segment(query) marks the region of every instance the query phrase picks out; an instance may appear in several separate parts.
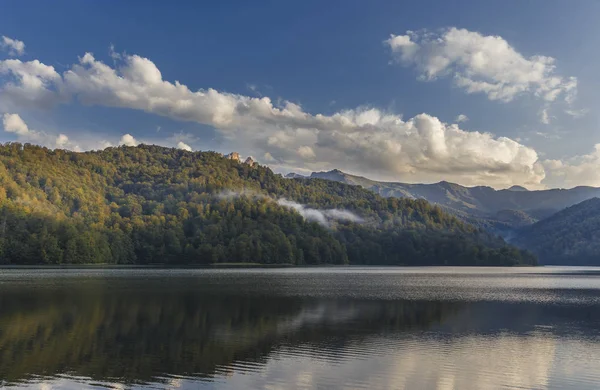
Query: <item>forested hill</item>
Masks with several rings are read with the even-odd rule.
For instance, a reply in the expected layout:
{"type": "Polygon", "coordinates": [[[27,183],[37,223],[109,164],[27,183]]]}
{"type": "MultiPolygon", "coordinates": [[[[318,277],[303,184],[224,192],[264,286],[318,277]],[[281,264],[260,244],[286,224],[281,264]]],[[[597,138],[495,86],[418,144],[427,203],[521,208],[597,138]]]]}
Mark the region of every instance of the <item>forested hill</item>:
{"type": "Polygon", "coordinates": [[[10,143],[0,147],[0,264],[71,264],[90,263],[147,264],[206,264],[232,262],[307,264],[395,264],[418,265],[450,264],[463,265],[494,265],[535,264],[535,256],[506,244],[501,240],[462,222],[423,201],[382,197],[358,187],[325,180],[286,179],[261,166],[241,163],[212,152],[193,152],[154,146],[108,148],[102,151],[81,153],[10,143]]]}
{"type": "Polygon", "coordinates": [[[561,211],[546,219],[524,229],[515,240],[519,245],[526,247],[537,253],[542,261],[547,264],[592,265],[600,265],[600,198],[594,198],[585,201],[561,211]]]}

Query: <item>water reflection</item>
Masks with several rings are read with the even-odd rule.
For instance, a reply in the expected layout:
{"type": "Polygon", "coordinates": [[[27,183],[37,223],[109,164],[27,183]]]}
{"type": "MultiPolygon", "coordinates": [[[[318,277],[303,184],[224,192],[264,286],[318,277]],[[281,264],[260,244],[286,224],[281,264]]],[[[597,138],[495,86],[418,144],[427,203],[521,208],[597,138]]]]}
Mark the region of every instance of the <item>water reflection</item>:
{"type": "Polygon", "coordinates": [[[595,369],[600,366],[599,338],[600,312],[595,304],[551,305],[520,300],[516,302],[483,302],[454,300],[367,299],[308,294],[285,294],[280,280],[265,293],[264,284],[254,285],[250,276],[237,281],[219,276],[192,278],[150,278],[130,277],[74,277],[70,279],[0,283],[0,377],[5,385],[52,386],[62,388],[80,388],[85,385],[132,387],[187,388],[209,387],[230,388],[310,388],[314,387],[472,389],[507,387],[536,388],[597,388],[600,378],[595,369]]]}

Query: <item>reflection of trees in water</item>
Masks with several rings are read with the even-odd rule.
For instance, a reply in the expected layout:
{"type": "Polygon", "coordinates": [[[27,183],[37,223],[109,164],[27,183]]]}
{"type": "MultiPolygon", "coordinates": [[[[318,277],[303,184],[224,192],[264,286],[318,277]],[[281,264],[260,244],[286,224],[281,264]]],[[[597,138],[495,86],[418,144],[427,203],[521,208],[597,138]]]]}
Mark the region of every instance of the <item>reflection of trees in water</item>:
{"type": "Polygon", "coordinates": [[[152,380],[164,373],[182,375],[211,376],[219,366],[227,366],[236,361],[264,362],[270,352],[282,345],[292,346],[307,342],[334,348],[376,333],[426,328],[458,310],[458,304],[435,302],[326,301],[278,297],[253,297],[227,294],[217,295],[202,293],[184,287],[127,289],[115,288],[110,282],[87,281],[67,288],[19,289],[4,289],[0,295],[0,377],[7,381],[19,381],[30,375],[48,375],[68,373],[100,379],[114,379],[128,382],[152,380]]]}
{"type": "Polygon", "coordinates": [[[374,338],[400,337],[407,332],[431,330],[442,337],[449,337],[510,331],[524,334],[539,325],[552,325],[552,332],[560,335],[562,329],[569,332],[592,332],[600,322],[598,311],[586,307],[546,306],[531,304],[360,300],[284,297],[277,294],[257,294],[242,288],[234,291],[223,289],[217,293],[211,288],[196,281],[192,283],[109,279],[65,280],[60,285],[0,286],[0,378],[7,381],[24,380],[29,375],[49,375],[67,373],[99,379],[129,382],[157,380],[162,374],[187,375],[210,377],[217,371],[222,372],[236,362],[264,363],[272,352],[281,348],[309,350],[319,353],[325,350],[331,358],[344,354],[348,346],[370,348],[374,338]]]}

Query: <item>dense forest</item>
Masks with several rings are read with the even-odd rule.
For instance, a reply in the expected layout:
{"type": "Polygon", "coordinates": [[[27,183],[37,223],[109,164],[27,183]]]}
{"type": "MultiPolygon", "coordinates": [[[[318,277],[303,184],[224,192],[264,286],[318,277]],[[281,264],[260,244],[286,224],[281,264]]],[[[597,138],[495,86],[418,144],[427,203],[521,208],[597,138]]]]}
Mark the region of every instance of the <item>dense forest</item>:
{"type": "Polygon", "coordinates": [[[536,258],[531,254],[508,245],[501,239],[465,223],[424,201],[382,197],[359,187],[326,180],[286,179],[261,165],[240,163],[214,152],[193,152],[156,146],[121,147],[83,153],[49,149],[29,144],[10,143],[0,146],[0,264],[72,264],[95,263],[124,264],[187,264],[250,263],[307,265],[324,264],[482,265],[536,264],[536,258]],[[309,217],[314,214],[332,216],[325,221],[309,217]]]}
{"type": "Polygon", "coordinates": [[[594,198],[570,207],[555,214],[550,217],[522,230],[514,241],[522,247],[528,248],[539,256],[541,261],[546,264],[595,265],[600,265],[600,198],[594,198]]]}

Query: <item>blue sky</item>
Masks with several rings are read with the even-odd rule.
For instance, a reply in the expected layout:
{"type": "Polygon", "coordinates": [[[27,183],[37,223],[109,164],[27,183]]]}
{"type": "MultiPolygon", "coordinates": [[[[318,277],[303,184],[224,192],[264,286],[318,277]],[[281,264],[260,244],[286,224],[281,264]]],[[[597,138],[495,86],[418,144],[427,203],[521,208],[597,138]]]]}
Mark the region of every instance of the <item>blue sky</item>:
{"type": "Polygon", "coordinates": [[[0,36],[6,37],[0,56],[0,112],[4,120],[0,141],[22,141],[81,150],[144,142],[198,150],[239,151],[281,172],[338,168],[379,179],[414,182],[454,181],[467,185],[509,186],[516,183],[532,188],[599,185],[600,153],[597,109],[599,84],[596,73],[600,32],[596,19],[600,3],[590,2],[538,1],[508,1],[435,1],[401,2],[390,1],[216,2],[128,2],[32,1],[4,2],[0,14],[0,36]],[[138,75],[160,70],[159,82],[182,83],[188,92],[180,93],[168,86],[149,85],[157,80],[138,75]],[[410,46],[386,42],[392,35],[408,40],[410,46]],[[440,61],[451,61],[431,75],[431,68],[440,61]],[[111,70],[98,77],[99,64],[111,70]],[[22,76],[38,79],[28,87],[22,76]],[[461,113],[469,118],[453,127],[461,113]],[[14,49],[18,40],[25,45],[22,51],[14,49]],[[500,98],[491,88],[509,93],[500,98]],[[36,69],[27,64],[37,60],[41,65],[36,69]],[[73,71],[78,80],[65,76],[73,71]]]}

